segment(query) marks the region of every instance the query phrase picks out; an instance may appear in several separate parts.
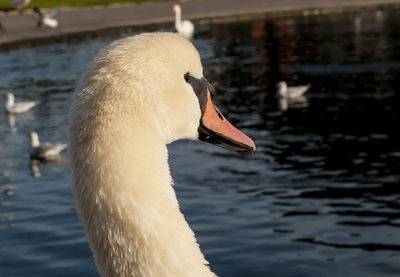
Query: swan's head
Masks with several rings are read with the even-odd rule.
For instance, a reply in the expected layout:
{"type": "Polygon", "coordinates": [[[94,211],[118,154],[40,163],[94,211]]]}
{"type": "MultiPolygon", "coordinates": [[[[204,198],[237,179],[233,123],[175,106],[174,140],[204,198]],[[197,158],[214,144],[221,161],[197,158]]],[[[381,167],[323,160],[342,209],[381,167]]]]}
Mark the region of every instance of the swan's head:
{"type": "Polygon", "coordinates": [[[117,41],[101,52],[97,57],[78,87],[76,92],[72,123],[73,129],[83,124],[82,129],[90,130],[90,124],[107,124],[111,126],[118,121],[121,126],[135,124],[137,128],[149,130],[166,144],[179,139],[197,139],[205,141],[245,154],[252,154],[256,147],[252,140],[229,123],[212,102],[213,89],[203,75],[203,70],[199,54],[193,45],[187,40],[176,34],[170,33],[146,33],[117,41]]]}
{"type": "Polygon", "coordinates": [[[181,7],[180,6],[176,4],[176,5],[173,6],[173,13],[176,14],[181,14],[181,7]]]}

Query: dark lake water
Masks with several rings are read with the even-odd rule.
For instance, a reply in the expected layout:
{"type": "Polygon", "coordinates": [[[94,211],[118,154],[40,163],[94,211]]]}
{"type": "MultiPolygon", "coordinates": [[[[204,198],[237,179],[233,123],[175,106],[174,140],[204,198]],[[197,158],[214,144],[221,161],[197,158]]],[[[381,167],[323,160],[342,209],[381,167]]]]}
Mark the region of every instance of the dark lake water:
{"type": "MultiPolygon", "coordinates": [[[[176,142],[169,146],[171,167],[177,193],[184,214],[196,233],[202,249],[215,272],[222,276],[400,276],[400,10],[386,10],[347,14],[327,15],[214,25],[197,26],[194,43],[203,58],[204,74],[216,87],[217,93],[215,99],[221,110],[231,121],[254,138],[258,148],[254,156],[249,158],[203,143],[187,141],[176,142]],[[313,84],[301,101],[287,103],[276,101],[275,83],[283,79],[290,85],[313,84]]],[[[30,165],[28,154],[28,132],[36,129],[42,141],[66,141],[69,106],[76,81],[98,51],[112,41],[131,34],[18,49],[0,53],[0,97],[12,90],[18,100],[40,100],[41,104],[28,113],[8,119],[1,104],[0,124],[0,276],[98,276],[82,227],[77,217],[70,189],[70,170],[66,163],[30,165]]]]}

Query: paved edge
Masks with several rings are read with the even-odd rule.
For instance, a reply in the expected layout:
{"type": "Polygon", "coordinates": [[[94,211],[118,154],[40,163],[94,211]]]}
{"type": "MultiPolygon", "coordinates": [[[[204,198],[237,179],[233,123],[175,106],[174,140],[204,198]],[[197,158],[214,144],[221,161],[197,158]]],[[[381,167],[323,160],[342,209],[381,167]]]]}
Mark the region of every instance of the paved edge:
{"type": "MultiPolygon", "coordinates": [[[[312,8],[291,8],[269,11],[262,9],[258,11],[245,12],[237,10],[237,13],[231,11],[225,12],[218,12],[211,14],[193,14],[186,17],[197,24],[213,24],[235,22],[288,17],[309,16],[313,16],[325,14],[353,12],[365,11],[379,9],[400,8],[400,1],[393,0],[392,2],[382,3],[378,1],[374,3],[365,5],[364,3],[347,3],[347,5],[327,6],[320,6],[316,5],[312,8]]],[[[94,29],[85,29],[77,31],[66,31],[22,39],[12,39],[0,43],[0,51],[6,51],[12,49],[23,47],[40,45],[58,42],[66,42],[72,39],[92,38],[102,36],[119,34],[119,33],[139,31],[156,31],[161,27],[173,27],[173,20],[169,17],[161,17],[133,22],[126,24],[104,26],[94,29]]],[[[96,7],[93,9],[108,9],[113,7],[96,7]]],[[[134,6],[143,4],[133,4],[125,6],[134,6]]],[[[89,12],[92,9],[85,9],[89,12]]],[[[152,3],[156,5],[159,3],[152,3]]]]}

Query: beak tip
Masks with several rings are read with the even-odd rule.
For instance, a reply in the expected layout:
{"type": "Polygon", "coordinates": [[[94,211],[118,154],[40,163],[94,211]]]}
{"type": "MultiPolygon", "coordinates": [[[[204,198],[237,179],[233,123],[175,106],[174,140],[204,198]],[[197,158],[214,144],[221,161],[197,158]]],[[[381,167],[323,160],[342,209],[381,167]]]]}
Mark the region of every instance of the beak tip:
{"type": "Polygon", "coordinates": [[[252,144],[248,149],[240,151],[237,152],[243,156],[252,156],[254,153],[256,149],[256,147],[254,143],[253,142],[253,146],[252,144]]]}

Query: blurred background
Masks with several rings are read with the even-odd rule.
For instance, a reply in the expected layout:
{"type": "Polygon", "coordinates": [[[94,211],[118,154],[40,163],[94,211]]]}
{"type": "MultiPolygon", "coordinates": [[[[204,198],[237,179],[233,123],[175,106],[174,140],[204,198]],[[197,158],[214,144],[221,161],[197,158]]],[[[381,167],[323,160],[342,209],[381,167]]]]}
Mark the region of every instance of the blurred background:
{"type": "MultiPolygon", "coordinates": [[[[191,141],[179,141],[169,145],[171,170],[182,211],[193,230],[213,271],[220,276],[398,276],[400,272],[400,60],[400,9],[394,6],[333,13],[297,14],[293,16],[277,16],[216,23],[202,24],[194,20],[195,28],[192,41],[202,56],[205,77],[216,87],[215,103],[230,121],[253,138],[258,147],[253,157],[245,157],[207,144],[191,141]],[[284,80],[289,87],[311,85],[301,97],[287,98],[279,96],[276,84],[284,80]]],[[[61,159],[49,162],[29,159],[29,132],[36,131],[44,142],[66,142],[68,130],[68,114],[76,82],[99,50],[115,40],[147,31],[175,31],[173,20],[167,24],[149,27],[122,28],[106,35],[74,37],[53,43],[13,48],[0,52],[0,142],[0,276],[98,276],[84,232],[75,210],[75,205],[70,188],[70,172],[67,152],[61,152],[61,159]],[[13,92],[17,101],[41,101],[28,112],[20,114],[5,113],[5,94],[13,92]]],[[[90,6],[94,1],[33,1],[14,16],[31,15],[30,6],[47,7],[78,3],[90,6]]],[[[10,1],[0,1],[0,9],[8,10],[10,1]]],[[[96,1],[97,5],[115,1],[96,1]]]]}

